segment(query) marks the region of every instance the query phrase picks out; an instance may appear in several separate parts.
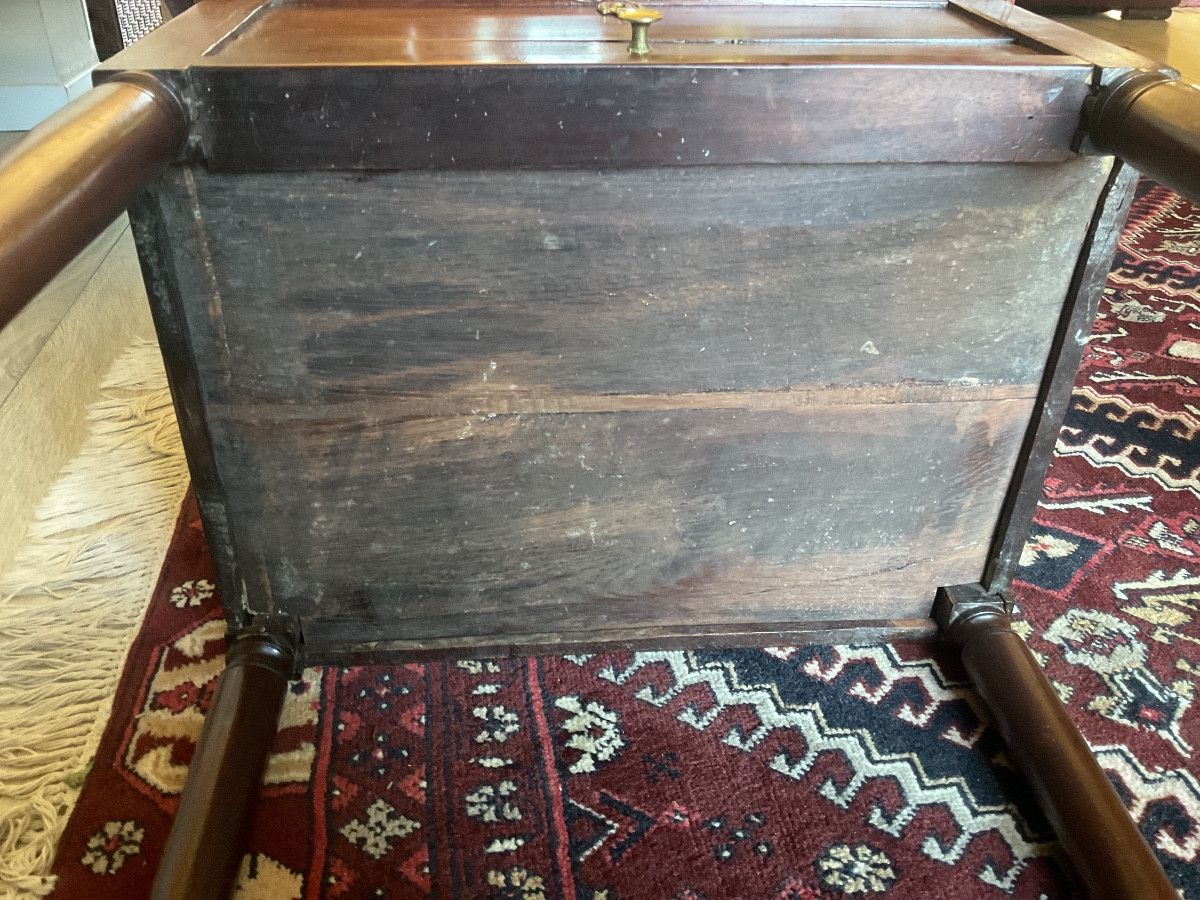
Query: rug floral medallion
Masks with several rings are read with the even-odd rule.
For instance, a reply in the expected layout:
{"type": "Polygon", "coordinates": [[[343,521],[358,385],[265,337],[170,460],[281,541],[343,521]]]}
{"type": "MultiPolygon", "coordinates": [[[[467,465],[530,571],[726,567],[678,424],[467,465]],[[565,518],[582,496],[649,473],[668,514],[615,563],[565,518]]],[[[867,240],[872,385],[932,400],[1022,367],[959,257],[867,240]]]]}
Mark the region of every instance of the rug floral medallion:
{"type": "MultiPolygon", "coordinates": [[[[772,900],[883,896],[898,898],[1075,897],[1068,866],[954,660],[929,644],[624,653],[308,670],[290,689],[235,894],[241,900],[420,898],[772,900]]],[[[1016,584],[1023,634],[1183,897],[1200,898],[1200,717],[1194,708],[1200,649],[1200,211],[1160,187],[1143,182],[1106,292],[1016,584]]],[[[114,713],[55,860],[57,897],[131,900],[147,894],[224,653],[223,628],[195,505],[188,499],[145,626],[129,656],[114,713]]]]}

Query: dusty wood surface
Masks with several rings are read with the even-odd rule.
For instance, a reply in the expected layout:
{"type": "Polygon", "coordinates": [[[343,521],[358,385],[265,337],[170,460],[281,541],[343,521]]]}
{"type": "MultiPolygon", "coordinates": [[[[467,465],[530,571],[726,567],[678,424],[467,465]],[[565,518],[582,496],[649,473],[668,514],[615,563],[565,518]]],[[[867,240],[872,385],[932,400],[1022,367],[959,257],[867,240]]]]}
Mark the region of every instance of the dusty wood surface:
{"type": "Polygon", "coordinates": [[[408,406],[425,414],[469,412],[482,402],[567,404],[574,395],[684,394],[871,387],[913,391],[923,384],[952,389],[1039,383],[1055,325],[1045,312],[1059,308],[1106,169],[1101,162],[1081,160],[1065,167],[812,167],[608,173],[411,173],[363,179],[348,175],[204,177],[179,186],[176,215],[188,215],[189,189],[203,214],[181,256],[207,288],[191,323],[208,351],[199,358],[209,403],[274,403],[277,415],[302,415],[306,404],[383,404],[394,414],[408,406]]]}
{"type": "MultiPolygon", "coordinates": [[[[153,186],[132,203],[129,214],[147,293],[187,459],[193,489],[196,494],[207,541],[213,556],[217,582],[222,594],[226,616],[234,626],[244,624],[249,615],[243,579],[235,552],[224,488],[217,473],[216,454],[208,428],[208,415],[198,381],[194,336],[188,330],[185,297],[202,303],[213,287],[203,265],[177,265],[173,253],[177,240],[194,246],[196,221],[178,219],[163,209],[164,193],[153,186]]],[[[173,169],[159,181],[170,179],[173,169]]]]}
{"type": "Polygon", "coordinates": [[[1015,576],[1041,494],[1044,481],[1103,292],[1139,175],[1129,167],[1115,168],[1099,200],[1068,293],[1050,355],[1051,360],[1034,408],[1035,414],[997,532],[997,543],[983,581],[990,593],[1007,592],[1015,576]]]}
{"type": "Polygon", "coordinates": [[[310,652],[339,653],[365,643],[407,650],[489,649],[530,640],[540,646],[670,640],[675,636],[829,632],[926,617],[935,586],[979,580],[1037,391],[1074,261],[1108,167],[1100,161],[1080,160],[1061,166],[779,167],[588,173],[428,173],[225,176],[176,169],[160,189],[177,331],[187,321],[174,378],[198,432],[193,462],[217,520],[231,587],[245,579],[250,610],[302,616],[310,652]]]}
{"type": "Polygon", "coordinates": [[[389,424],[259,430],[212,422],[217,444],[248,448],[229,457],[230,510],[263,555],[277,608],[308,616],[335,616],[416,638],[544,628],[588,630],[605,626],[921,616],[929,610],[928,579],[977,580],[1030,405],[1026,401],[816,408],[799,413],[661,411],[602,415],[529,415],[415,420],[389,424]]]}

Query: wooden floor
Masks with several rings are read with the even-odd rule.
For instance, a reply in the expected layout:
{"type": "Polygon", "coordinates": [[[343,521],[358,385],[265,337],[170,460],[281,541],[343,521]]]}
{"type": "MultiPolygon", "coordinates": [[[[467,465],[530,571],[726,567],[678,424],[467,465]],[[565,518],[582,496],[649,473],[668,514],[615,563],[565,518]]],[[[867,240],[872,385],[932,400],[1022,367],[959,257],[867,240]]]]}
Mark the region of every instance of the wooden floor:
{"type": "Polygon", "coordinates": [[[1166,21],[1125,21],[1109,15],[1063,16],[1054,17],[1062,22],[1092,35],[1133,50],[1177,69],[1185,80],[1200,85],[1200,9],[1176,9],[1166,21]]]}
{"type": "MultiPolygon", "coordinates": [[[[64,464],[76,454],[85,436],[84,409],[98,394],[98,382],[113,360],[137,336],[150,336],[152,330],[125,217],[99,237],[0,337],[0,461],[0,571],[6,570],[22,543],[35,507],[64,464]]],[[[1185,79],[1200,85],[1200,9],[1176,10],[1167,21],[1124,21],[1105,15],[1059,17],[1063,22],[1178,68],[1185,79]]],[[[16,139],[16,134],[0,132],[0,153],[16,139]]]]}

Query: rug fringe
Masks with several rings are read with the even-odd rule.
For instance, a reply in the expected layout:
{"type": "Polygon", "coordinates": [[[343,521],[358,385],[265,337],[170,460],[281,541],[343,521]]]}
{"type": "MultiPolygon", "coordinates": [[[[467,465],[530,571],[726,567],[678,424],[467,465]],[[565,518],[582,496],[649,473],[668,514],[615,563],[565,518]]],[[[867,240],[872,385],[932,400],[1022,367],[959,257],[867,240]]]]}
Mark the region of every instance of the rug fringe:
{"type": "Polygon", "coordinates": [[[77,796],[79,781],[95,752],[111,706],[127,650],[139,628],[165,554],[189,479],[157,344],[139,340],[119,358],[101,384],[101,399],[88,408],[89,436],[79,455],[66,467],[37,510],[26,545],[12,569],[0,577],[0,815],[0,899],[43,897],[54,888],[49,872],[55,848],[77,796]]]}

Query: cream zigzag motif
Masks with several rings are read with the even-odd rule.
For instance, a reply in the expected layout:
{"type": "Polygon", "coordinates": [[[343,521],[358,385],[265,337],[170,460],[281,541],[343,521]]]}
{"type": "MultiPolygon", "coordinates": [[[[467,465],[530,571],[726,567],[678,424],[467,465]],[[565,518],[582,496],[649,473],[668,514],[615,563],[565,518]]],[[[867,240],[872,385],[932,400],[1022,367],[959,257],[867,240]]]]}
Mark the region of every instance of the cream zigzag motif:
{"type": "MultiPolygon", "coordinates": [[[[1123,411],[1123,416],[1108,412],[1107,417],[1118,422],[1126,422],[1133,414],[1146,414],[1162,421],[1153,427],[1149,423],[1138,426],[1147,431],[1159,431],[1168,426],[1172,427],[1171,435],[1190,442],[1200,435],[1200,418],[1179,410],[1166,410],[1154,404],[1133,402],[1122,396],[1103,393],[1089,386],[1075,388],[1072,394],[1072,404],[1083,402],[1089,405],[1075,407],[1087,412],[1095,412],[1104,406],[1117,406],[1123,411]]],[[[1137,380],[1170,381],[1174,376],[1159,376],[1141,372],[1126,373],[1137,377],[1137,380]]],[[[1188,383],[1195,384],[1195,379],[1185,378],[1188,383]]]]}
{"type": "Polygon", "coordinates": [[[851,763],[855,776],[841,789],[830,778],[818,788],[820,793],[841,808],[847,808],[868,781],[883,778],[899,783],[907,805],[890,815],[877,807],[871,811],[868,823],[897,838],[923,807],[938,805],[950,813],[958,827],[958,836],[947,844],[936,834],[927,835],[921,849],[932,859],[956,865],[976,835],[995,831],[1009,847],[1014,860],[1002,870],[990,858],[976,875],[982,881],[1010,892],[1030,859],[1050,854],[1055,846],[1051,840],[1039,840],[1012,805],[980,804],[962,778],[935,778],[926,773],[916,753],[885,753],[876,746],[867,728],[837,728],[827,722],[818,704],[790,705],[784,702],[773,684],[740,685],[731,666],[723,664],[698,665],[694,653],[682,651],[636,653],[629,666],[617,672],[612,666],[598,675],[617,684],[625,684],[636,672],[648,666],[664,666],[672,673],[673,685],[660,693],[648,684],[634,693],[637,698],[661,708],[690,687],[704,685],[714,704],[705,712],[690,703],[676,718],[702,731],[712,725],[727,708],[752,707],[760,725],[747,735],[734,725],[722,739],[726,745],[749,752],[774,731],[787,730],[802,735],[807,751],[797,760],[782,752],[771,759],[770,768],[797,780],[809,772],[821,754],[838,752],[851,763]]]}
{"type": "MultiPolygon", "coordinates": [[[[1195,295],[1195,285],[1174,286],[1162,280],[1145,274],[1137,269],[1126,269],[1119,265],[1119,259],[1118,264],[1110,273],[1109,280],[1112,284],[1166,296],[1151,296],[1145,299],[1151,302],[1156,301],[1165,303],[1176,297],[1190,297],[1195,295]]],[[[1169,260],[1172,267],[1183,267],[1183,264],[1176,260],[1169,260]]],[[[1167,309],[1168,312],[1181,312],[1181,308],[1167,309]]],[[[1182,307],[1193,307],[1193,304],[1183,302],[1182,307]]],[[[1143,257],[1142,260],[1154,258],[1163,260],[1163,257],[1143,257]]]]}
{"type": "Polygon", "coordinates": [[[987,716],[975,692],[967,689],[967,682],[948,680],[934,660],[924,659],[910,661],[899,658],[891,645],[873,646],[838,646],[830,648],[835,656],[834,662],[826,667],[816,656],[802,666],[804,673],[827,683],[835,681],[850,664],[869,661],[882,677],[880,684],[872,688],[859,679],[849,689],[850,694],[877,706],[900,682],[917,680],[923,689],[928,701],[919,710],[906,702],[896,713],[896,717],[905,722],[923,728],[927,726],[940,707],[947,701],[962,701],[969,705],[980,724],[968,734],[964,734],[953,724],[939,736],[966,748],[973,747],[986,728],[987,716]]]}
{"type": "Polygon", "coordinates": [[[1184,568],[1180,568],[1173,574],[1169,576],[1165,570],[1156,570],[1150,573],[1144,581],[1117,582],[1112,585],[1113,594],[1118,600],[1127,601],[1132,599],[1131,594],[1136,591],[1151,590],[1156,591],[1174,588],[1190,588],[1194,591],[1200,590],[1200,574],[1195,574],[1184,568]]]}
{"type": "MultiPolygon", "coordinates": [[[[1172,576],[1162,569],[1151,572],[1144,581],[1116,582],[1112,587],[1113,594],[1120,601],[1133,601],[1133,605],[1119,607],[1122,612],[1157,626],[1150,634],[1151,639],[1163,643],[1187,642],[1200,644],[1200,639],[1178,629],[1195,621],[1200,610],[1200,574],[1193,574],[1188,569],[1180,568],[1172,576]]],[[[1185,660],[1177,660],[1176,667],[1194,675],[1199,673],[1185,660]]]]}
{"type": "Polygon", "coordinates": [[[1200,855],[1200,783],[1186,768],[1155,772],[1146,769],[1127,747],[1115,745],[1092,748],[1098,761],[1105,770],[1116,773],[1131,795],[1129,810],[1134,822],[1140,822],[1151,805],[1162,800],[1173,800],[1181,806],[1190,820],[1190,827],[1185,835],[1178,837],[1165,828],[1155,833],[1152,842],[1154,847],[1185,862],[1194,862],[1200,855]]]}
{"type": "MultiPolygon", "coordinates": [[[[1166,466],[1182,466],[1182,460],[1165,453],[1153,453],[1153,462],[1139,461],[1136,456],[1150,456],[1146,448],[1134,443],[1127,443],[1119,447],[1112,435],[1101,433],[1086,433],[1083,429],[1065,424],[1056,445],[1056,455],[1082,457],[1098,468],[1112,466],[1132,477],[1150,477],[1166,490],[1186,490],[1200,497],[1200,485],[1194,467],[1183,477],[1172,476],[1166,466]]],[[[1156,414],[1162,418],[1157,428],[1145,430],[1156,431],[1169,427],[1173,428],[1171,436],[1181,441],[1191,441],[1200,430],[1200,422],[1191,416],[1179,413],[1165,414],[1150,404],[1132,404],[1122,398],[1101,395],[1086,387],[1075,391],[1073,401],[1090,400],[1095,404],[1092,409],[1077,407],[1087,412],[1094,412],[1101,404],[1121,407],[1126,415],[1119,418],[1110,412],[1108,418],[1121,423],[1134,413],[1156,414]]]]}

